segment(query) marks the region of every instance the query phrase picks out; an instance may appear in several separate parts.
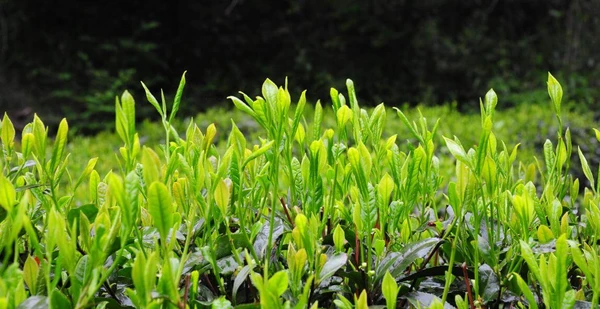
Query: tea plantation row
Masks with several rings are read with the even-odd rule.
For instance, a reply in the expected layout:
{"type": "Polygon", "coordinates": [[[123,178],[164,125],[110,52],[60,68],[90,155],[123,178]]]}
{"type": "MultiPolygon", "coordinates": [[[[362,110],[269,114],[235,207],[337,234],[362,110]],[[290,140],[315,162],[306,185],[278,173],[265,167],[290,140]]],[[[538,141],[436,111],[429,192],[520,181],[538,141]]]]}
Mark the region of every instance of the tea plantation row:
{"type": "Polygon", "coordinates": [[[212,110],[198,118],[181,121],[176,118],[185,84],[184,74],[172,105],[158,99],[144,86],[148,100],[160,115],[160,124],[137,123],[134,98],[126,92],[116,100],[116,134],[106,133],[93,138],[75,137],[69,143],[68,122],[63,119],[53,140],[37,115],[18,137],[7,116],[1,122],[0,199],[0,309],[7,308],[436,308],[596,308],[600,294],[600,262],[597,245],[600,229],[600,181],[590,167],[598,164],[592,117],[562,110],[562,87],[550,74],[548,79],[549,105],[542,107],[525,105],[497,112],[498,98],[492,89],[481,99],[481,115],[460,115],[453,106],[416,109],[378,107],[363,110],[357,101],[353,83],[347,80],[347,95],[332,88],[329,104],[307,104],[305,92],[293,102],[287,89],[265,80],[259,97],[229,97],[239,111],[212,110]]]}

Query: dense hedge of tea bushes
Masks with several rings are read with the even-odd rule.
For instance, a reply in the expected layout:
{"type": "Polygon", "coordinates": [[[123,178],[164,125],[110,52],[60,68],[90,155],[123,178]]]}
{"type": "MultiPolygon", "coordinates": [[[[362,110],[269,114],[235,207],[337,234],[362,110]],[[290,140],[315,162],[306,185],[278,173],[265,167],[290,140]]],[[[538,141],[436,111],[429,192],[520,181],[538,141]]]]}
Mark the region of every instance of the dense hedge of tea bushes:
{"type": "Polygon", "coordinates": [[[212,111],[194,120],[176,120],[186,82],[184,73],[172,104],[156,98],[143,82],[146,99],[160,116],[160,124],[136,123],[136,102],[128,91],[115,100],[115,134],[105,133],[93,138],[70,138],[68,120],[62,120],[53,139],[39,116],[26,126],[18,139],[12,121],[6,115],[1,121],[0,200],[0,308],[340,308],[344,309],[391,308],[595,308],[600,300],[600,260],[596,244],[600,235],[600,183],[591,151],[600,140],[600,134],[588,118],[564,111],[562,87],[552,75],[548,75],[548,107],[523,106],[508,113],[495,110],[500,101],[493,89],[482,97],[480,115],[461,115],[452,107],[418,110],[384,107],[361,109],[351,80],[346,81],[347,93],[331,89],[331,105],[307,104],[305,92],[293,103],[288,89],[267,79],[255,99],[245,94],[229,98],[240,112],[212,111]]]}
{"type": "MultiPolygon", "coordinates": [[[[556,133],[558,127],[553,112],[545,106],[526,104],[496,111],[495,134],[509,145],[521,144],[519,151],[521,160],[529,165],[534,162],[533,157],[542,155],[543,144],[546,138],[556,133]]],[[[479,133],[478,114],[460,113],[453,104],[435,107],[427,106],[401,108],[409,119],[417,119],[421,115],[433,122],[440,118],[439,133],[435,138],[438,143],[444,142],[441,136],[458,136],[466,147],[478,144],[479,133]]],[[[226,146],[227,135],[232,119],[249,140],[257,142],[262,132],[260,126],[251,117],[236,109],[232,107],[212,108],[203,113],[187,118],[183,115],[173,125],[181,132],[192,120],[202,128],[214,123],[218,131],[215,144],[221,149],[226,146]]],[[[93,136],[73,136],[67,147],[72,152],[71,167],[74,172],[83,169],[88,159],[116,151],[119,139],[116,133],[107,131],[93,136]]],[[[590,127],[599,127],[591,114],[578,112],[567,108],[563,113],[565,119],[572,132],[575,145],[580,146],[593,162],[600,163],[600,153],[596,151],[596,143],[589,130],[590,127]]],[[[164,140],[164,133],[159,122],[142,121],[138,129],[142,145],[154,148],[164,140]]],[[[391,120],[385,123],[384,135],[389,136],[397,134],[400,141],[414,141],[407,128],[398,120],[391,120]]],[[[114,156],[106,156],[96,164],[96,169],[104,173],[118,168],[118,158],[114,156]]],[[[336,122],[334,114],[325,108],[323,119],[324,127],[334,127],[336,122]]],[[[447,150],[443,149],[438,150],[446,155],[439,160],[448,169],[453,169],[447,150]]],[[[308,123],[312,122],[314,109],[311,104],[305,108],[306,119],[308,123]]],[[[582,176],[580,166],[573,166],[573,172],[582,176]]],[[[408,150],[409,143],[404,143],[398,146],[408,150]]],[[[573,160],[579,159],[574,155],[573,160]]]]}

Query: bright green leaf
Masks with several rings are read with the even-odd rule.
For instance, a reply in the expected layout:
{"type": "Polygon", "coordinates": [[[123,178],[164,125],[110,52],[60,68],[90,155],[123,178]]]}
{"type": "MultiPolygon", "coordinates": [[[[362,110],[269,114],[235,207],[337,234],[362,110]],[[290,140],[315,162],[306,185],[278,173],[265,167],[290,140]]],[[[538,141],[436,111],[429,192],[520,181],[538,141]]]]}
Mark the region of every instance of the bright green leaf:
{"type": "Polygon", "coordinates": [[[142,81],[141,83],[145,91],[147,99],[155,108],[159,113],[164,120],[165,118],[165,112],[167,111],[163,111],[157,100],[148,89],[144,83],[142,81]]]}
{"type": "Polygon", "coordinates": [[[227,209],[229,202],[231,193],[229,187],[225,181],[226,180],[221,180],[217,185],[214,194],[215,201],[217,205],[221,211],[223,215],[223,216],[227,216],[227,209]]]}
{"type": "Polygon", "coordinates": [[[23,269],[23,278],[32,295],[37,295],[37,282],[39,271],[39,265],[32,256],[28,256],[25,262],[23,269]]]}
{"type": "Polygon", "coordinates": [[[60,123],[56,137],[52,155],[51,164],[51,171],[55,171],[59,164],[62,159],[67,142],[68,124],[65,118],[60,123]]]}
{"type": "Polygon", "coordinates": [[[1,123],[0,124],[0,141],[1,139],[3,145],[8,149],[12,148],[13,142],[14,144],[15,130],[13,124],[6,113],[5,113],[1,123]]]}
{"type": "Polygon", "coordinates": [[[335,247],[337,252],[342,252],[345,244],[345,233],[341,226],[338,224],[334,230],[333,235],[333,239],[335,247]]]}
{"type": "Polygon", "coordinates": [[[548,93],[552,101],[554,108],[555,113],[559,114],[560,113],[562,97],[563,96],[563,92],[562,88],[560,84],[554,77],[551,73],[548,73],[548,79],[547,83],[548,87],[548,93]]]}
{"type": "Polygon", "coordinates": [[[163,183],[157,182],[153,182],[148,189],[148,210],[154,222],[155,227],[158,229],[162,242],[166,244],[168,233],[173,224],[173,210],[171,198],[167,187],[163,183]]]}
{"type": "Polygon", "coordinates": [[[288,286],[288,275],[286,271],[280,271],[276,273],[268,280],[268,289],[274,293],[277,297],[280,297],[287,290],[288,286]]]}
{"type": "Polygon", "coordinates": [[[336,114],[338,125],[341,127],[345,126],[348,122],[352,120],[352,115],[353,117],[352,111],[347,105],[343,105],[345,106],[342,106],[338,109],[336,114]]]}
{"type": "Polygon", "coordinates": [[[360,295],[357,301],[356,302],[356,309],[368,309],[368,302],[366,290],[363,290],[360,295]]]}
{"type": "Polygon", "coordinates": [[[382,292],[386,301],[387,308],[396,308],[397,296],[399,291],[398,284],[388,271],[387,271],[383,279],[382,286],[382,292]]]}
{"type": "Polygon", "coordinates": [[[582,167],[584,174],[590,183],[591,187],[591,188],[595,188],[595,184],[594,177],[586,159],[582,152],[580,148],[578,146],[578,153],[582,167]]]}
{"type": "Polygon", "coordinates": [[[186,80],[185,76],[187,72],[188,71],[184,71],[181,78],[175,97],[171,112],[169,118],[169,122],[172,122],[176,114],[179,109],[180,103],[185,85],[186,84],[186,80]]]}
{"type": "Polygon", "coordinates": [[[16,203],[16,193],[14,185],[0,173],[0,206],[4,207],[6,211],[10,212],[16,203]]]}
{"type": "Polygon", "coordinates": [[[456,159],[462,162],[468,166],[470,165],[470,161],[468,158],[464,149],[460,144],[453,140],[444,137],[444,139],[449,150],[456,159]]]}

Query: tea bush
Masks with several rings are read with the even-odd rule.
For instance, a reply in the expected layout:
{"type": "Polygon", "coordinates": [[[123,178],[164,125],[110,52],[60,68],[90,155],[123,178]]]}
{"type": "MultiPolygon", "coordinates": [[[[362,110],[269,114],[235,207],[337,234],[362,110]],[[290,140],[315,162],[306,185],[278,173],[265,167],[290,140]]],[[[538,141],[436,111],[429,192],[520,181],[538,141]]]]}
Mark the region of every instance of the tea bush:
{"type": "MultiPolygon", "coordinates": [[[[368,111],[358,105],[352,81],[347,81],[347,95],[331,89],[331,106],[326,108],[319,102],[309,109],[304,92],[293,106],[288,90],[267,79],[256,99],[243,94],[229,98],[241,113],[218,117],[220,128],[231,127],[227,134],[213,125],[191,120],[185,125],[176,119],[185,83],[183,75],[172,105],[158,99],[144,86],[147,99],[161,116],[159,139],[155,125],[144,124],[137,129],[134,98],[126,91],[116,102],[116,135],[102,134],[97,140],[76,138],[77,142],[68,144],[68,122],[63,119],[52,142],[39,116],[26,126],[18,142],[10,119],[5,116],[0,129],[2,148],[0,186],[0,308],[359,308],[500,308],[509,307],[552,308],[597,307],[600,294],[600,261],[596,244],[600,234],[599,185],[581,149],[574,150],[571,124],[585,125],[586,117],[565,119],[561,110],[562,86],[549,74],[548,84],[552,114],[542,112],[543,108],[525,107],[509,116],[496,112],[498,98],[492,89],[482,98],[480,115],[461,118],[451,106],[428,111],[433,114],[388,109],[382,104],[368,111]],[[543,150],[540,159],[520,154],[519,140],[533,150],[538,142],[543,150]],[[584,180],[571,175],[571,152],[577,152],[584,180]],[[523,129],[537,110],[556,119],[538,118],[537,131],[523,129]],[[101,152],[80,169],[81,158],[101,152]],[[495,131],[505,131],[502,141],[495,131]]],[[[577,131],[582,140],[593,132],[577,131]]]]}
{"type": "MultiPolygon", "coordinates": [[[[555,114],[547,107],[536,105],[521,105],[495,111],[494,134],[508,145],[515,145],[519,143],[519,160],[525,164],[535,164],[535,156],[539,157],[543,156],[543,144],[547,137],[555,135],[558,125],[555,120],[555,114]]],[[[459,112],[454,104],[434,107],[427,106],[411,107],[406,106],[401,108],[409,120],[424,117],[431,120],[439,119],[438,133],[434,138],[435,144],[444,143],[442,136],[458,136],[465,147],[469,148],[477,145],[480,126],[477,122],[480,115],[459,112]]],[[[110,171],[119,169],[119,156],[105,154],[118,152],[119,136],[113,132],[103,132],[93,137],[75,135],[69,141],[67,148],[71,155],[68,165],[70,171],[76,175],[82,172],[89,158],[101,156],[95,167],[99,174],[103,175],[110,171]]],[[[173,124],[177,131],[184,132],[191,121],[204,128],[211,124],[215,125],[217,132],[214,144],[219,151],[225,151],[227,144],[227,131],[233,120],[250,143],[255,144],[260,142],[262,128],[252,117],[239,110],[222,107],[215,107],[195,116],[184,119],[174,119],[173,124]]],[[[590,113],[579,113],[570,108],[562,113],[572,133],[573,144],[582,148],[583,153],[591,153],[595,147],[594,137],[589,136],[588,127],[599,127],[590,113]]],[[[137,127],[141,145],[160,151],[156,146],[165,141],[162,123],[143,121],[137,127]]],[[[383,136],[399,135],[398,147],[402,150],[409,151],[416,140],[411,135],[409,130],[398,119],[385,122],[383,136]]],[[[446,148],[439,148],[440,168],[446,176],[454,172],[454,161],[447,159],[450,155],[446,148]]],[[[324,107],[322,127],[332,128],[336,126],[336,117],[330,107],[324,107]]],[[[312,123],[314,112],[314,104],[307,104],[304,110],[304,117],[308,126],[312,123]]],[[[75,195],[75,201],[85,200],[88,193],[86,183],[82,183],[75,195]]],[[[578,163],[570,168],[575,175],[584,176],[578,163]]],[[[589,159],[597,165],[600,154],[597,153],[589,159]]],[[[373,108],[365,108],[369,114],[373,108]]],[[[573,160],[579,161],[576,155],[573,160]]],[[[448,178],[443,183],[447,185],[448,178]]]]}

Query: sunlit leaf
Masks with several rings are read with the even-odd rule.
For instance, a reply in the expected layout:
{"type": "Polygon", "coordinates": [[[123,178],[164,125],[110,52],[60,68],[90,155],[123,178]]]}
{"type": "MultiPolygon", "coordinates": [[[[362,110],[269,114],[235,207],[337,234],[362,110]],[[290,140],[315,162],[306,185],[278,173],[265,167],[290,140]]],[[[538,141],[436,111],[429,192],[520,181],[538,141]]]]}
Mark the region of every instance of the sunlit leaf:
{"type": "Polygon", "coordinates": [[[561,87],[560,83],[556,80],[552,74],[548,72],[548,79],[547,83],[548,87],[548,93],[552,101],[555,112],[555,113],[559,114],[561,110],[561,104],[563,93],[562,87],[561,87]]]}
{"type": "Polygon", "coordinates": [[[217,185],[217,186],[214,193],[216,203],[219,208],[224,216],[227,216],[227,209],[229,202],[231,193],[229,187],[225,181],[226,180],[221,180],[217,185]]]}
{"type": "Polygon", "coordinates": [[[444,139],[449,150],[456,159],[459,160],[468,166],[469,164],[470,166],[470,161],[467,156],[465,151],[462,146],[455,141],[444,137],[444,139]]]}
{"type": "Polygon", "coordinates": [[[153,182],[148,189],[148,210],[154,222],[155,226],[158,230],[162,241],[166,242],[168,233],[173,224],[173,209],[170,195],[167,187],[163,183],[157,182],[153,182]]]}
{"type": "Polygon", "coordinates": [[[590,182],[591,188],[595,188],[595,182],[594,177],[586,159],[582,152],[580,148],[578,146],[578,153],[582,167],[585,176],[588,180],[590,182]]]}
{"type": "Polygon", "coordinates": [[[3,118],[1,122],[0,123],[0,139],[2,143],[7,149],[12,147],[14,141],[15,135],[15,129],[12,122],[11,121],[6,113],[5,113],[3,118]]]}
{"type": "Polygon", "coordinates": [[[55,171],[63,157],[64,152],[67,142],[68,126],[66,119],[64,119],[60,122],[55,141],[52,154],[51,164],[50,165],[51,171],[55,171]]]}
{"type": "Polygon", "coordinates": [[[176,94],[174,100],[173,106],[169,116],[169,122],[172,122],[176,114],[179,109],[180,104],[184,88],[186,83],[186,79],[185,76],[187,71],[184,71],[181,78],[176,94]]]}
{"type": "Polygon", "coordinates": [[[0,174],[0,204],[6,211],[10,212],[16,203],[16,193],[14,185],[10,181],[3,176],[5,175],[0,174]]]}
{"type": "Polygon", "coordinates": [[[159,114],[164,118],[165,118],[165,112],[160,105],[157,100],[148,89],[144,83],[142,81],[141,83],[145,91],[147,99],[151,105],[153,105],[159,114]]]}
{"type": "Polygon", "coordinates": [[[382,292],[386,300],[387,308],[396,308],[396,304],[398,292],[399,292],[398,285],[394,278],[393,278],[389,272],[386,272],[383,279],[382,286],[382,292]]]}

